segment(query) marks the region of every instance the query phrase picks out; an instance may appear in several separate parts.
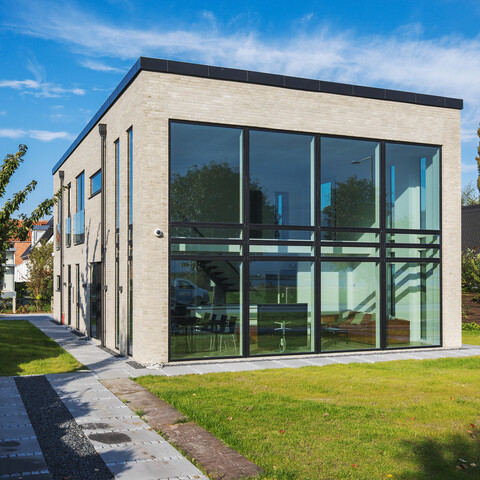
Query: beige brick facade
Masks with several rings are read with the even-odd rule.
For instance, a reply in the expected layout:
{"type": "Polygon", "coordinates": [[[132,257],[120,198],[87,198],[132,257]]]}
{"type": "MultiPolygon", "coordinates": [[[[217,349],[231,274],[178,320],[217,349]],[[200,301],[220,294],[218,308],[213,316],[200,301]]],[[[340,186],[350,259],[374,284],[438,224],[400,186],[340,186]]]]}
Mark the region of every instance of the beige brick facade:
{"type": "MultiPolygon", "coordinates": [[[[168,315],[169,311],[168,280],[168,187],[169,119],[175,119],[377,139],[432,144],[442,146],[442,275],[443,347],[458,347],[461,343],[460,314],[461,304],[460,275],[460,111],[455,109],[315,92],[142,70],[99,121],[107,125],[106,182],[106,297],[105,342],[107,347],[115,349],[115,141],[119,139],[121,200],[120,213],[120,284],[123,288],[120,298],[120,351],[126,354],[127,304],[127,186],[127,130],[133,126],[134,169],[133,174],[133,255],[134,275],[133,298],[133,359],[143,362],[168,362],[168,315]],[[157,227],[165,233],[162,239],[153,234],[157,227]]],[[[100,243],[100,194],[90,198],[90,176],[101,167],[101,139],[96,125],[59,169],[65,172],[64,184],[72,184],[72,215],[75,211],[75,177],[85,171],[85,243],[63,249],[63,313],[67,312],[66,274],[68,265],[72,265],[73,302],[76,294],[75,264],[80,265],[80,331],[87,332],[89,313],[88,303],[90,275],[88,264],[101,260],[100,243]]],[[[60,320],[60,291],[55,291],[55,319],[60,320]]],[[[55,249],[55,275],[60,275],[60,251],[55,249]]],[[[60,187],[59,170],[54,175],[54,190],[60,187]]],[[[71,324],[75,325],[75,309],[73,304],[71,324]]],[[[55,214],[55,224],[58,220],[58,208],[55,214]]],[[[66,205],[63,201],[65,219],[66,205]]]]}

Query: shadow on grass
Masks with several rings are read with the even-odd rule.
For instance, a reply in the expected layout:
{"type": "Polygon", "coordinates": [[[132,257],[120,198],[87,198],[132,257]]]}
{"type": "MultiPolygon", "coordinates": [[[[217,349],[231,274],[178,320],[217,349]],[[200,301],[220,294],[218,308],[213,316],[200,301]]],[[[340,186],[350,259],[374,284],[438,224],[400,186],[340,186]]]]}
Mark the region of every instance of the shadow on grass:
{"type": "Polygon", "coordinates": [[[0,325],[0,356],[2,360],[0,364],[0,376],[58,373],[74,372],[83,366],[54,341],[47,336],[27,320],[1,320],[0,325]]]}
{"type": "Polygon", "coordinates": [[[480,431],[472,430],[472,434],[459,435],[461,434],[447,436],[439,440],[429,439],[415,440],[404,442],[407,449],[411,451],[416,464],[420,466],[418,472],[407,472],[396,474],[394,478],[405,480],[422,480],[426,479],[447,480],[465,478],[480,478],[480,431]]]}

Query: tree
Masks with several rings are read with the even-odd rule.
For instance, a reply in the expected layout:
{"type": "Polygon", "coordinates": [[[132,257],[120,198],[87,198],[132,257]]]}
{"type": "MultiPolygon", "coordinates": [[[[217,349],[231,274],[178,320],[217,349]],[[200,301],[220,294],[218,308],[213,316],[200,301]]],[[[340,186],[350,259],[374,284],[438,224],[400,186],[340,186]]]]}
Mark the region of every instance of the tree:
{"type": "MultiPolygon", "coordinates": [[[[342,181],[335,182],[332,186],[331,196],[329,204],[322,211],[322,226],[328,226],[357,227],[372,227],[375,223],[376,213],[375,208],[376,198],[375,186],[373,181],[353,175],[342,181]]],[[[332,232],[325,232],[325,239],[335,239],[335,234],[332,232]]],[[[350,238],[360,237],[362,233],[355,234],[351,233],[350,238]]]]}
{"type": "Polygon", "coordinates": [[[462,206],[475,205],[480,203],[480,196],[478,195],[475,187],[473,181],[463,187],[462,186],[461,197],[461,202],[462,206]]]}
{"type": "MultiPolygon", "coordinates": [[[[211,161],[200,166],[196,165],[190,166],[184,176],[174,172],[170,186],[170,196],[172,220],[184,222],[214,222],[241,223],[240,213],[241,189],[241,177],[238,168],[233,168],[226,162],[222,163],[211,161]]],[[[275,220],[276,216],[274,206],[269,202],[262,186],[252,179],[249,186],[251,196],[254,191],[260,199],[257,206],[262,212],[264,219],[268,219],[270,223],[277,223],[275,220]]],[[[182,230],[178,229],[177,234],[182,230]]]]}
{"type": "Polygon", "coordinates": [[[29,280],[27,286],[29,292],[33,298],[38,312],[39,311],[40,303],[45,303],[51,300],[53,293],[53,243],[41,243],[34,247],[29,257],[29,266],[28,264],[29,280]]]}
{"type": "MultiPolygon", "coordinates": [[[[37,182],[33,179],[24,189],[16,193],[10,198],[6,200],[0,210],[0,257],[3,264],[5,252],[10,247],[12,238],[20,240],[27,240],[29,229],[37,222],[44,217],[50,215],[53,207],[56,203],[62,192],[58,191],[52,198],[44,200],[29,216],[22,214],[18,215],[18,219],[12,218],[31,192],[35,189],[37,182]]],[[[15,154],[7,154],[0,169],[0,199],[3,199],[8,185],[11,178],[23,161],[27,150],[27,145],[20,144],[15,154]]],[[[3,284],[3,271],[0,267],[0,283],[3,284]]]]}

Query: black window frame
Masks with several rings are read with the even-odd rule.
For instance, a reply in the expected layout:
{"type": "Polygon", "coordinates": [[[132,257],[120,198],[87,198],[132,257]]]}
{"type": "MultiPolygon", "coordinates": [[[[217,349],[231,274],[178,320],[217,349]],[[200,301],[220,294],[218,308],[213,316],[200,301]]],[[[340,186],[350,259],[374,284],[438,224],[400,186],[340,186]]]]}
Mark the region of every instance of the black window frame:
{"type": "Polygon", "coordinates": [[[94,174],[89,177],[90,183],[90,197],[88,198],[92,198],[99,194],[101,191],[101,179],[102,171],[100,167],[94,174]],[[93,187],[93,181],[99,174],[100,176],[100,186],[94,192],[93,187]]]}
{"type": "MultiPolygon", "coordinates": [[[[440,348],[443,344],[443,317],[442,226],[442,146],[418,142],[410,142],[387,139],[329,134],[243,125],[202,122],[171,118],[169,122],[168,135],[168,165],[169,183],[171,179],[171,123],[182,123],[194,125],[243,129],[242,164],[242,202],[243,222],[238,224],[213,222],[172,222],[169,215],[169,232],[174,227],[239,228],[242,232],[242,238],[238,240],[229,240],[213,238],[174,238],[169,234],[168,252],[169,256],[168,274],[170,279],[170,262],[176,260],[192,261],[199,260],[234,260],[243,262],[242,298],[243,352],[240,358],[254,358],[249,351],[249,327],[248,316],[249,294],[248,290],[249,274],[249,262],[254,261],[288,260],[297,261],[314,261],[314,283],[315,287],[314,322],[315,350],[311,354],[331,354],[333,351],[321,352],[321,312],[320,275],[322,262],[378,262],[380,266],[380,348],[362,349],[361,352],[376,351],[394,351],[387,347],[387,291],[386,272],[388,263],[431,263],[440,264],[440,316],[439,320],[440,344],[436,345],[398,347],[394,350],[405,350],[419,348],[440,348]],[[249,223],[249,132],[253,130],[315,136],[314,155],[314,196],[315,222],[313,226],[295,225],[281,226],[249,223]],[[380,146],[380,163],[379,226],[374,228],[354,227],[321,227],[321,138],[332,138],[378,142],[380,146]],[[386,144],[396,144],[439,148],[439,230],[413,229],[398,229],[386,228],[386,187],[385,182],[386,144]],[[312,245],[314,249],[314,256],[270,256],[250,255],[249,245],[261,243],[279,245],[279,241],[250,238],[249,231],[258,229],[280,230],[306,230],[314,233],[314,241],[289,241],[285,243],[312,245]],[[371,233],[378,233],[378,242],[362,242],[355,246],[378,247],[379,257],[342,256],[321,257],[321,247],[325,245],[332,246],[338,245],[347,246],[356,242],[328,242],[320,240],[324,231],[371,233]],[[409,258],[387,257],[387,248],[394,247],[416,248],[425,244],[403,244],[387,243],[386,236],[390,233],[428,234],[438,235],[438,245],[427,245],[439,251],[438,258],[407,257],[409,258]],[[172,252],[171,245],[179,243],[218,244],[242,244],[242,253],[238,255],[179,255],[172,252]]],[[[205,360],[205,357],[171,358],[171,321],[169,312],[168,331],[168,357],[170,362],[205,360]]],[[[208,357],[208,360],[232,358],[240,357],[208,357]]],[[[347,352],[352,353],[357,350],[335,350],[335,353],[347,352]]],[[[299,353],[284,353],[285,356],[306,355],[299,353]]],[[[169,281],[168,299],[173,295],[169,281]]],[[[171,206],[169,197],[168,205],[170,216],[171,206]]]]}

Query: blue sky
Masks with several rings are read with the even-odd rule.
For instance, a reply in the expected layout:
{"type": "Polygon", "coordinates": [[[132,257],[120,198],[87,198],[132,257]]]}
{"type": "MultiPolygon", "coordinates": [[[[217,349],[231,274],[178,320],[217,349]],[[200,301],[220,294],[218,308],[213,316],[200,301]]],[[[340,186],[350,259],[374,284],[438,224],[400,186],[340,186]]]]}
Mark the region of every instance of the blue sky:
{"type": "Polygon", "coordinates": [[[462,184],[476,179],[476,130],[480,121],[480,4],[479,0],[313,1],[158,1],[124,0],[56,2],[44,1],[0,0],[0,155],[15,152],[19,143],[26,143],[29,148],[25,161],[13,179],[9,193],[24,187],[32,178],[38,181],[37,188],[23,207],[26,214],[52,192],[51,169],[140,55],[249,69],[342,82],[463,98],[465,105],[462,115],[462,184]]]}

